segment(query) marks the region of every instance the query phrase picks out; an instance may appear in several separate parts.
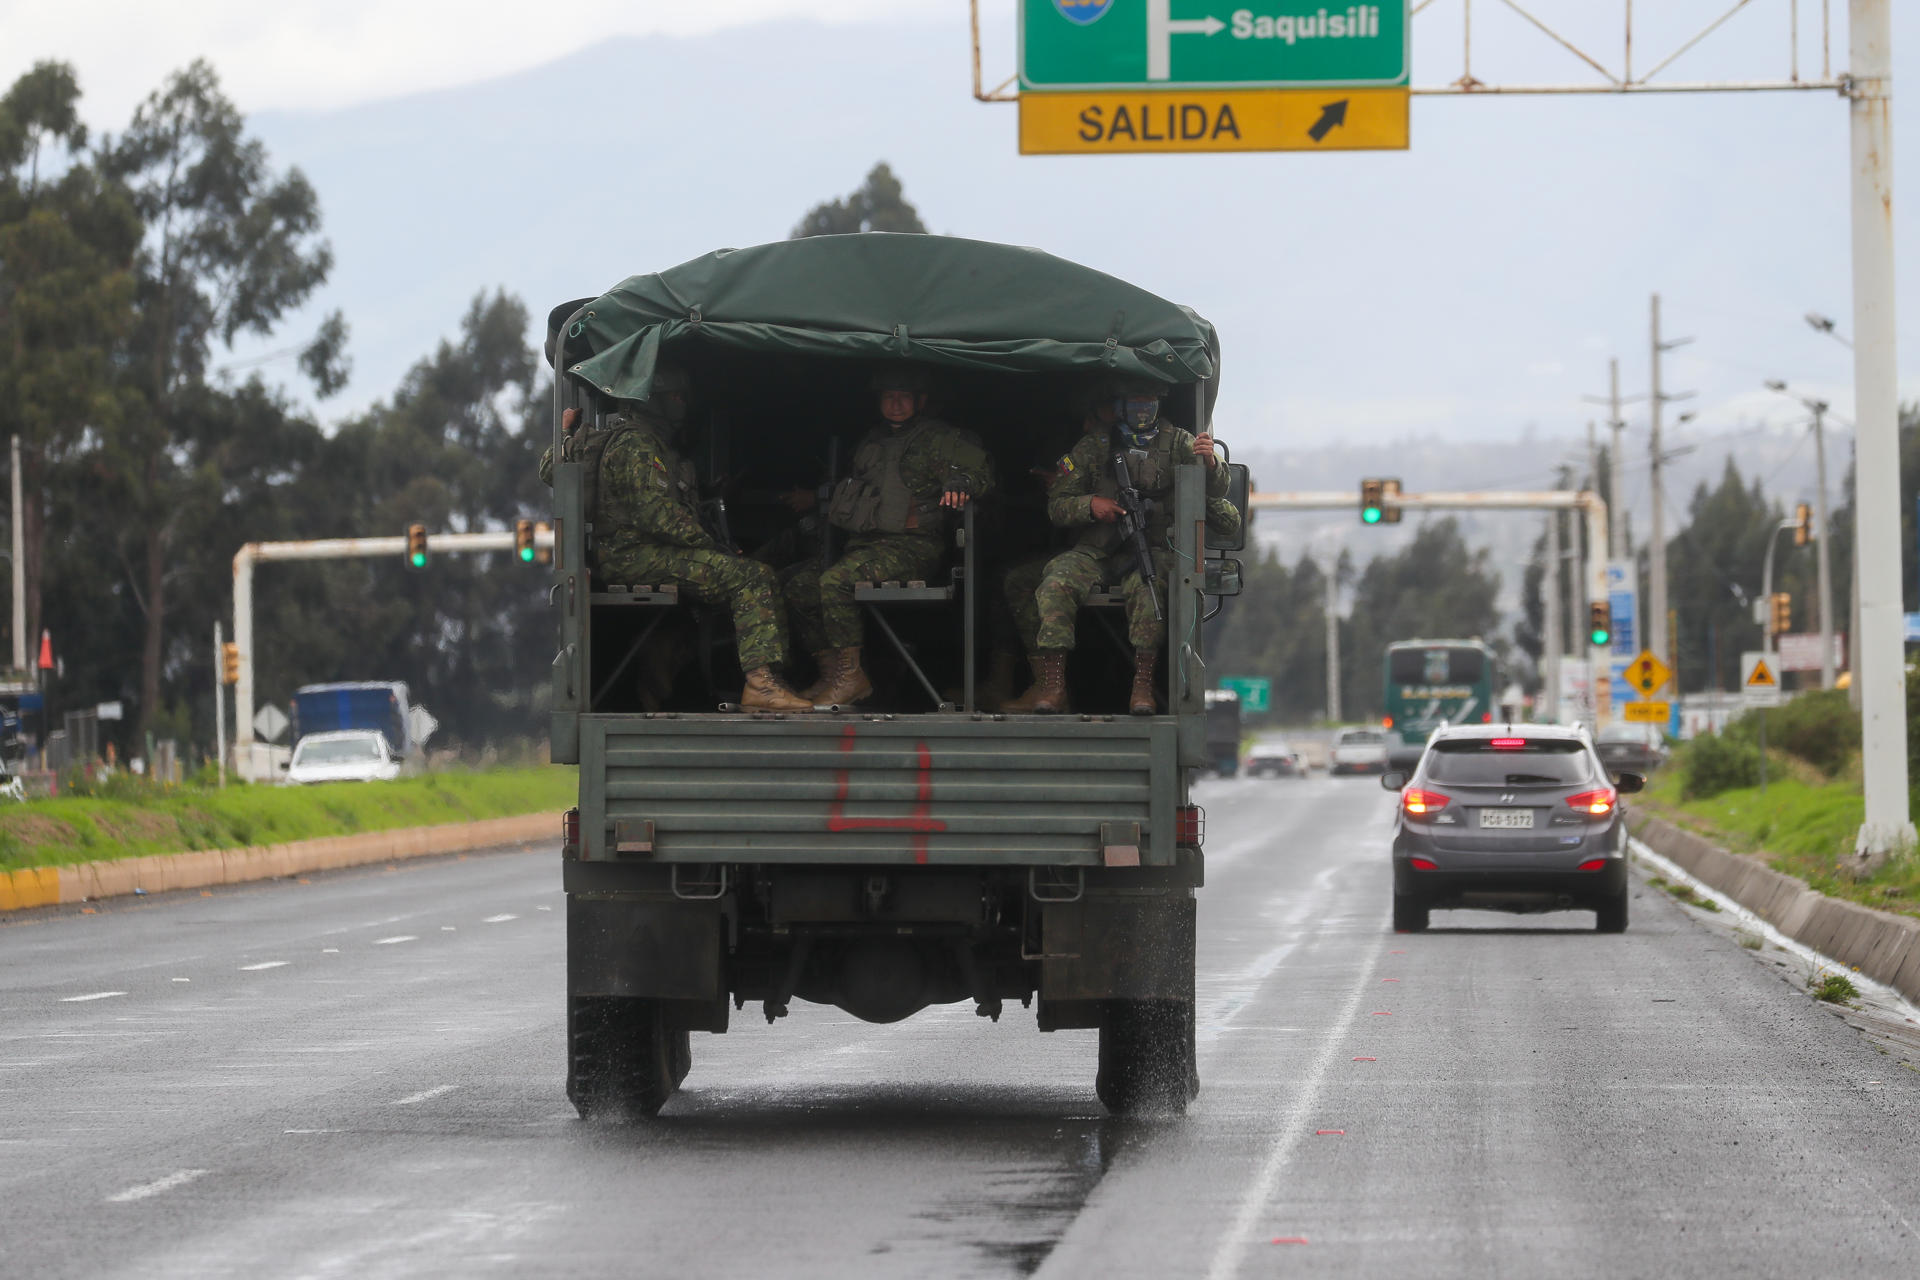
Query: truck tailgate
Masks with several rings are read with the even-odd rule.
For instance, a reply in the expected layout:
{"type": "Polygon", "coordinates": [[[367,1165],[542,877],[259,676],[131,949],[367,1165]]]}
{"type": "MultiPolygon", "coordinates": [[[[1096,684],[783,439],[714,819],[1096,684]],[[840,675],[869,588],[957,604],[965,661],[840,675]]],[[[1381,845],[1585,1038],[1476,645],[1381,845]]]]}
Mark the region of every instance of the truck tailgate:
{"type": "Polygon", "coordinates": [[[669,862],[727,862],[1101,865],[1107,840],[1122,844],[1136,823],[1141,865],[1172,865],[1175,859],[1176,725],[1172,717],[1013,718],[959,715],[772,717],[664,715],[582,715],[582,760],[605,762],[597,773],[582,765],[582,856],[590,860],[637,858],[669,862]]]}

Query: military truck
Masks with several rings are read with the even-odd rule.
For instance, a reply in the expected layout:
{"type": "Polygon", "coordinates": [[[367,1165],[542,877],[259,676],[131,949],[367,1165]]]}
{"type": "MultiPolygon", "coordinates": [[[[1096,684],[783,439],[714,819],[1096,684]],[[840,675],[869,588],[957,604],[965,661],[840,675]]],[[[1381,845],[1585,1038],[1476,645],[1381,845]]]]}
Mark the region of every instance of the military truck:
{"type": "MultiPolygon", "coordinates": [[[[580,801],[564,820],[570,1098],[584,1118],[653,1116],[689,1072],[692,1032],[721,1033],[750,1002],[772,1023],[797,999],[835,1006],[872,1023],[896,1022],[934,1004],[966,1003],[996,1021],[1011,1000],[1034,1007],[1039,1029],[1098,1028],[1097,1095],[1116,1113],[1177,1113],[1194,1094],[1195,891],[1203,884],[1204,813],[1189,798],[1189,773],[1208,765],[1200,627],[1214,597],[1238,591],[1237,537],[1206,541],[1203,469],[1177,471],[1160,715],[1127,715],[1131,666],[1117,590],[1106,584],[1084,610],[1070,673],[1073,715],[1003,715],[982,708],[977,681],[1005,567],[1052,535],[1034,511],[988,498],[968,506],[946,565],[932,580],[859,586],[874,698],[846,711],[742,714],[725,703],[741,685],[726,612],[681,600],[670,584],[605,582],[595,576],[588,451],[569,444],[568,410],[602,423],[624,402],[645,402],[662,358],[688,370],[695,391],[678,446],[725,505],[711,512],[726,539],[776,565],[833,554],[832,532],[795,517],[792,490],[824,485],[877,417],[870,387],[875,370],[910,361],[934,379],[934,413],[980,436],[1005,477],[1022,469],[1040,441],[1075,441],[1093,375],[1152,378],[1165,386],[1164,417],[1204,429],[1219,382],[1216,334],[1199,315],[1122,281],[1039,251],[936,235],[827,236],[709,254],[552,312],[555,581],[560,637],[552,672],[552,759],[579,765],[580,801]]],[[[1249,478],[1233,466],[1233,499],[1244,509],[1249,478]]]]}

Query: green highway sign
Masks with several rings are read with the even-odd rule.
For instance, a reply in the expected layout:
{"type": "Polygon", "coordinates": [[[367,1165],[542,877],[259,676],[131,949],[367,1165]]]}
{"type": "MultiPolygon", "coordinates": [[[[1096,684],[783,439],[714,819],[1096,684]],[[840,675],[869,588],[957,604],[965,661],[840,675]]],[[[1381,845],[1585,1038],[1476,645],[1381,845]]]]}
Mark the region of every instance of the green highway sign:
{"type": "Polygon", "coordinates": [[[1339,0],[1259,0],[1243,5],[1230,0],[1022,0],[1020,31],[1020,83],[1027,90],[1078,90],[1132,88],[1398,86],[1408,83],[1410,0],[1344,3],[1339,0]]]}
{"type": "Polygon", "coordinates": [[[1265,677],[1225,676],[1220,679],[1220,689],[1236,693],[1242,711],[1248,713],[1264,713],[1270,709],[1270,679],[1265,677]]]}

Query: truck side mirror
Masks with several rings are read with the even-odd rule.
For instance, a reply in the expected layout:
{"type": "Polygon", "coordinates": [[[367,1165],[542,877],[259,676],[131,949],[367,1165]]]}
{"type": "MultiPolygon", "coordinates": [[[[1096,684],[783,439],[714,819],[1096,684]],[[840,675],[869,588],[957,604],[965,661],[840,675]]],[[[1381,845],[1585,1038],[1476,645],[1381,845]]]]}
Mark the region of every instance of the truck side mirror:
{"type": "Polygon", "coordinates": [[[1249,469],[1245,464],[1227,463],[1228,483],[1227,500],[1241,513],[1240,529],[1233,533],[1215,533],[1210,530],[1205,537],[1208,550],[1239,551],[1245,548],[1250,517],[1249,505],[1252,483],[1249,469]]]}
{"type": "Polygon", "coordinates": [[[1239,560],[1230,558],[1210,558],[1205,563],[1203,593],[1210,596],[1238,596],[1242,590],[1242,565],[1239,560]]]}

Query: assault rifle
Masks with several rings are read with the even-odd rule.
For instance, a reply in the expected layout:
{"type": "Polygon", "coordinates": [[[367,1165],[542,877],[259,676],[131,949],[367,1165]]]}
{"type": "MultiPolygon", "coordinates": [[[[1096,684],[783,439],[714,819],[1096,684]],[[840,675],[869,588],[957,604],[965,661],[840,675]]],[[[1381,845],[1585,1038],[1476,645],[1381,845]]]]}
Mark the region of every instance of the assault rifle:
{"type": "Polygon", "coordinates": [[[1135,487],[1129,465],[1130,455],[1136,463],[1145,462],[1145,450],[1117,450],[1112,458],[1122,512],[1118,522],[1122,536],[1127,540],[1133,553],[1137,571],[1148,589],[1155,620],[1165,620],[1160,600],[1160,588],[1146,533],[1151,504],[1135,487]]]}

